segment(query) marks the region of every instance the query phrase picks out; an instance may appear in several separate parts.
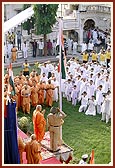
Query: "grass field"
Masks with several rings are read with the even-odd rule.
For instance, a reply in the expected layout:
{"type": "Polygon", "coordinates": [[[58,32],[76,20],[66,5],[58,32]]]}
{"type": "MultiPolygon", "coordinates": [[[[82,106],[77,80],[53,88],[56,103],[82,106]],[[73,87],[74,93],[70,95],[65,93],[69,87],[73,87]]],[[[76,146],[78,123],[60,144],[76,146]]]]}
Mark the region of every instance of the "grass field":
{"type": "MultiPolygon", "coordinates": [[[[63,110],[67,115],[67,116],[63,125],[63,130],[62,130],[64,142],[72,148],[74,149],[73,154],[73,160],[69,163],[73,164],[77,164],[78,162],[81,158],[82,154],[87,153],[89,156],[90,154],[92,149],[94,149],[95,153],[95,164],[108,164],[111,160],[111,125],[110,121],[107,125],[105,122],[101,122],[101,115],[91,116],[87,116],[83,113],[79,113],[78,111],[79,105],[78,105],[75,107],[71,105],[71,102],[67,102],[64,98],[63,101],[63,110]]],[[[34,108],[32,108],[31,111],[30,115],[26,114],[25,115],[29,120],[29,129],[32,133],[33,132],[32,117],[32,115],[34,108]]],[[[18,73],[21,68],[14,68],[13,71],[14,71],[14,75],[18,73]]],[[[43,109],[46,108],[45,119],[50,110],[47,106],[47,109],[44,105],[43,109]]],[[[24,115],[20,110],[18,113],[18,118],[24,116],[24,115]]],[[[54,103],[53,105],[58,107],[58,103],[54,103]]]]}

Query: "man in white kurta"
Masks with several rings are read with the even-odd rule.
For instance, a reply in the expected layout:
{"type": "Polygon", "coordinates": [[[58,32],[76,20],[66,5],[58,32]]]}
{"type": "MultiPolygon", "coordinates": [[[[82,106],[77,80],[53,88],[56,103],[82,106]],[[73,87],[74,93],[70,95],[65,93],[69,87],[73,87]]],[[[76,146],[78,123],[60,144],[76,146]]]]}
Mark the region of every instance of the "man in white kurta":
{"type": "Polygon", "coordinates": [[[67,101],[71,101],[71,97],[72,87],[72,83],[71,79],[67,79],[69,80],[66,82],[66,85],[65,94],[67,98],[67,101]]]}
{"type": "Polygon", "coordinates": [[[46,75],[47,78],[48,76],[48,69],[46,61],[45,63],[44,63],[38,67],[41,69],[41,77],[44,72],[46,75]]]}
{"type": "Polygon", "coordinates": [[[78,90],[76,85],[74,85],[74,87],[72,89],[71,95],[72,101],[72,105],[76,106],[77,101],[78,97],[78,90]]]}
{"type": "Polygon", "coordinates": [[[71,54],[72,50],[72,45],[73,41],[70,37],[68,40],[67,38],[68,48],[68,54],[71,54]]]}
{"type": "Polygon", "coordinates": [[[85,112],[87,107],[88,101],[87,92],[86,94],[85,90],[81,96],[81,106],[79,108],[79,112],[85,112]]]}
{"type": "MultiPolygon", "coordinates": [[[[101,110],[102,114],[102,119],[100,120],[105,121],[107,122],[105,123],[108,123],[110,118],[111,106],[111,98],[110,94],[105,94],[104,95],[104,99],[101,110]]],[[[107,92],[109,93],[111,91],[107,92]]]]}
{"type": "Polygon", "coordinates": [[[40,81],[47,83],[48,79],[49,78],[47,78],[45,73],[43,73],[40,79],[40,81]]]}
{"type": "Polygon", "coordinates": [[[102,92],[105,93],[107,93],[111,86],[110,85],[109,77],[107,75],[106,78],[103,84],[102,92]]]}
{"type": "Polygon", "coordinates": [[[90,81],[87,85],[87,94],[88,98],[92,99],[91,98],[93,94],[94,96],[95,91],[95,87],[92,80],[90,80],[90,81]]]}
{"type": "Polygon", "coordinates": [[[82,53],[86,51],[87,49],[87,45],[84,41],[81,45],[81,51],[82,53]]]}
{"type": "Polygon", "coordinates": [[[13,44],[9,43],[7,44],[8,50],[9,62],[11,59],[11,52],[12,54],[11,49],[13,48],[13,44]]]}
{"type": "Polygon", "coordinates": [[[87,92],[87,84],[86,86],[87,82],[85,77],[81,80],[80,89],[79,96],[81,96],[84,91],[87,92]]]}
{"type": "Polygon", "coordinates": [[[53,91],[53,101],[59,102],[58,101],[58,93],[59,87],[59,83],[56,79],[55,76],[54,79],[50,82],[54,85],[55,89],[53,91]]]}
{"type": "Polygon", "coordinates": [[[25,59],[26,57],[27,59],[27,51],[28,49],[26,41],[22,44],[23,55],[25,59]]]}
{"type": "Polygon", "coordinates": [[[103,102],[103,98],[102,89],[102,85],[100,85],[96,91],[96,97],[97,109],[97,113],[100,114],[101,114],[101,106],[103,102]]]}
{"type": "Polygon", "coordinates": [[[73,53],[71,54],[76,55],[77,53],[77,48],[78,44],[77,41],[73,41],[73,53]]]}
{"type": "Polygon", "coordinates": [[[95,116],[96,114],[96,99],[95,101],[94,96],[90,96],[92,97],[88,100],[88,109],[87,109],[85,114],[87,115],[91,115],[95,116]]]}

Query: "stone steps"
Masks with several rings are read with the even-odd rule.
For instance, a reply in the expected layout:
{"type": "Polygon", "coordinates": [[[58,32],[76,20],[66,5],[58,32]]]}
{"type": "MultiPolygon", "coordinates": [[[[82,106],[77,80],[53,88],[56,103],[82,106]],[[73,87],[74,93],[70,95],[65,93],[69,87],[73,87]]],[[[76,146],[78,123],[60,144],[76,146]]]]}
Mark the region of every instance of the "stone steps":
{"type": "MultiPolygon", "coordinates": [[[[23,58],[23,51],[22,50],[18,50],[17,53],[17,58],[23,58]]],[[[32,51],[33,53],[32,49],[30,49],[26,52],[28,53],[28,57],[32,57],[32,53],[33,55],[32,51]]]]}

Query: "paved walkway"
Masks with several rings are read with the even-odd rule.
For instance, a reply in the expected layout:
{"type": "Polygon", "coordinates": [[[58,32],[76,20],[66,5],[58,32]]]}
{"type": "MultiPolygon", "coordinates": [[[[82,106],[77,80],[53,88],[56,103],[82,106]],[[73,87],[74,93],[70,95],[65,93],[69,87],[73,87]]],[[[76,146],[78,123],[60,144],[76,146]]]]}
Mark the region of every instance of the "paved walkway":
{"type": "MultiPolygon", "coordinates": [[[[42,63],[46,61],[56,62],[60,59],[56,57],[58,56],[39,56],[35,57],[29,56],[27,59],[29,64],[32,65],[36,63],[37,62],[42,63]]],[[[18,58],[17,61],[18,62],[12,63],[12,67],[19,67],[23,65],[21,64],[23,64],[25,59],[23,58],[18,58]]],[[[4,64],[4,68],[7,68],[9,65],[9,63],[7,62],[5,63],[4,64]]],[[[81,58],[80,53],[77,53],[77,55],[73,57],[78,57],[80,60],[81,58]]],[[[73,55],[69,55],[68,54],[67,59],[70,59],[72,57],[74,56],[73,55]]]]}

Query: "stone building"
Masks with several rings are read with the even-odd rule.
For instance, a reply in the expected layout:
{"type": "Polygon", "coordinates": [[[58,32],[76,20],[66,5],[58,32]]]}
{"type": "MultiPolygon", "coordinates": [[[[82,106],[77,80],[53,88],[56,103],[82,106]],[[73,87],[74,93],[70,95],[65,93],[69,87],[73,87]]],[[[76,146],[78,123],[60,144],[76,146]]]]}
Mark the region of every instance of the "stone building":
{"type": "MultiPolygon", "coordinates": [[[[100,2],[102,3],[97,2],[99,3],[79,3],[74,4],[68,3],[59,4],[59,8],[57,12],[57,21],[59,16],[63,17],[63,25],[64,35],[66,38],[70,38],[69,37],[77,39],[77,40],[80,45],[85,38],[87,30],[91,28],[92,29],[96,27],[97,27],[102,31],[106,31],[106,29],[110,30],[111,28],[111,23],[112,7],[112,3],[108,3],[100,2]]],[[[22,10],[23,10],[23,4],[16,4],[12,3],[14,4],[5,4],[4,7],[4,21],[6,21],[17,14],[18,13],[22,10]]],[[[58,31],[59,26],[57,22],[53,27],[52,32],[53,33],[48,34],[48,38],[49,38],[52,40],[57,38],[58,31]]]]}
{"type": "MultiPolygon", "coordinates": [[[[111,22],[112,8],[112,4],[108,3],[109,4],[102,4],[100,3],[96,4],[86,3],[84,4],[78,4],[74,5],[70,4],[67,9],[67,4],[62,4],[62,6],[64,7],[60,8],[63,12],[58,11],[58,16],[60,16],[60,13],[63,18],[63,25],[64,35],[68,38],[76,38],[79,44],[83,42],[83,40],[85,40],[86,33],[88,30],[89,29],[93,29],[98,27],[100,31],[104,32],[107,30],[111,31],[111,22]]],[[[58,27],[54,26],[53,32],[51,36],[54,37],[54,33],[56,37],[56,32],[58,32],[58,27]]],[[[49,36],[50,38],[50,35],[49,36]]]]}

